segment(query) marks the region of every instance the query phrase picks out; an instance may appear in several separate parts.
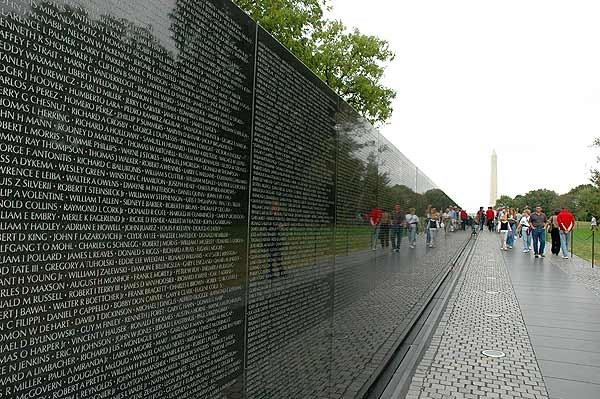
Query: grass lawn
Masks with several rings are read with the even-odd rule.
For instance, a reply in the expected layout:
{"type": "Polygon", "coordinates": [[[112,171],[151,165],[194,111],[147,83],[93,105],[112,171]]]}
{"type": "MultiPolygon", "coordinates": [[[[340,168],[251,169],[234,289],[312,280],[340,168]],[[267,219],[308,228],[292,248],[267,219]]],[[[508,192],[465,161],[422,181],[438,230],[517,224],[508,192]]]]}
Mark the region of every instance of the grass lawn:
{"type": "MultiPolygon", "coordinates": [[[[577,226],[574,231],[573,240],[573,252],[578,256],[591,262],[592,254],[592,234],[589,222],[577,222],[577,226]]],[[[595,236],[595,265],[600,267],[600,231],[596,231],[595,236]]]]}

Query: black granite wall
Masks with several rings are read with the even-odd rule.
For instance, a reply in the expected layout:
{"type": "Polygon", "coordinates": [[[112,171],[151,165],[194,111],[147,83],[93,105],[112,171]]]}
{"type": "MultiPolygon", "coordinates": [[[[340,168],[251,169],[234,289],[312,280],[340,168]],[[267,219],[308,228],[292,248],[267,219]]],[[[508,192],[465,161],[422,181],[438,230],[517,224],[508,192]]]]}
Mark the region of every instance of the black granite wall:
{"type": "Polygon", "coordinates": [[[390,208],[377,193],[390,181],[379,169],[385,159],[387,170],[398,156],[380,145],[381,136],[275,40],[227,0],[88,0],[76,1],[0,0],[0,398],[319,398],[360,397],[406,327],[416,304],[439,278],[463,237],[448,237],[435,252],[409,251],[405,244],[399,255],[384,249],[371,250],[371,228],[366,217],[373,207],[390,208]]]}

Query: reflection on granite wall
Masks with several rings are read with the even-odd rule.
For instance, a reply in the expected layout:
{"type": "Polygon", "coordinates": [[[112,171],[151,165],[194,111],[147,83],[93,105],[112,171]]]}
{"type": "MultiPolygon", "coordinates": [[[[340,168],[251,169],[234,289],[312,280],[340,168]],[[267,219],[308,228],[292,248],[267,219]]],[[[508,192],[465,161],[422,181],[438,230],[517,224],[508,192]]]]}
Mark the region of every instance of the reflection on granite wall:
{"type": "Polygon", "coordinates": [[[432,183],[413,165],[287,51],[228,0],[110,0],[0,0],[0,398],[360,398],[411,319],[418,302],[439,279],[463,237],[451,235],[434,250],[401,248],[400,252],[374,249],[368,215],[374,207],[391,207],[381,194],[390,184],[432,188],[432,183]]]}

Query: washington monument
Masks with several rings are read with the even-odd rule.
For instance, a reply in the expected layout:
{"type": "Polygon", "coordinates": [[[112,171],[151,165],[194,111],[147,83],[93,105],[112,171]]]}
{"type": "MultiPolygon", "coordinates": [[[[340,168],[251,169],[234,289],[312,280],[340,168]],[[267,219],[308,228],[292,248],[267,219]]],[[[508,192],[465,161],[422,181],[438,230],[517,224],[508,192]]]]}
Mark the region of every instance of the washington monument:
{"type": "Polygon", "coordinates": [[[495,206],[496,201],[498,197],[497,195],[498,191],[497,184],[497,155],[494,149],[491,158],[491,177],[490,184],[491,182],[490,189],[490,206],[495,206]]]}

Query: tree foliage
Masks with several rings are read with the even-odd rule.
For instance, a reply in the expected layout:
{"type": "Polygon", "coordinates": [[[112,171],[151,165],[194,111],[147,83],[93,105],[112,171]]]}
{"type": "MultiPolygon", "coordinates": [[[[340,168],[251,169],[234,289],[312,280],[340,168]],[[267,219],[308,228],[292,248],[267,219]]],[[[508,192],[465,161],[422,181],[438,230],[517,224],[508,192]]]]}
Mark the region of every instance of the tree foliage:
{"type": "Polygon", "coordinates": [[[514,199],[508,196],[502,196],[497,202],[496,206],[505,206],[517,208],[522,210],[525,206],[529,206],[532,210],[536,205],[540,204],[546,213],[551,214],[556,208],[566,208],[570,210],[578,220],[585,220],[589,221],[592,215],[597,217],[600,216],[600,188],[590,184],[586,184],[575,187],[567,193],[560,195],[553,191],[544,189],[534,190],[522,195],[517,195],[514,199]]]}
{"type": "Polygon", "coordinates": [[[373,36],[365,35],[356,29],[350,31],[341,21],[325,19],[324,12],[328,7],[328,0],[234,0],[244,10],[300,59],[338,94],[364,117],[375,125],[383,123],[391,117],[392,111],[391,104],[396,95],[395,91],[383,85],[381,81],[385,70],[385,65],[394,59],[394,55],[386,41],[373,36]]]}
{"type": "MultiPolygon", "coordinates": [[[[597,168],[592,168],[591,171],[591,180],[594,185],[598,188],[600,188],[600,170],[596,169],[597,168]]],[[[596,147],[600,148],[600,138],[596,138],[594,141],[593,146],[596,147]]],[[[600,156],[597,157],[597,162],[600,162],[600,156]]]]}

